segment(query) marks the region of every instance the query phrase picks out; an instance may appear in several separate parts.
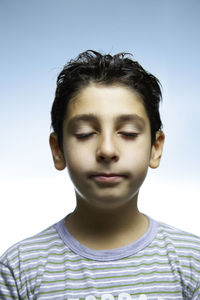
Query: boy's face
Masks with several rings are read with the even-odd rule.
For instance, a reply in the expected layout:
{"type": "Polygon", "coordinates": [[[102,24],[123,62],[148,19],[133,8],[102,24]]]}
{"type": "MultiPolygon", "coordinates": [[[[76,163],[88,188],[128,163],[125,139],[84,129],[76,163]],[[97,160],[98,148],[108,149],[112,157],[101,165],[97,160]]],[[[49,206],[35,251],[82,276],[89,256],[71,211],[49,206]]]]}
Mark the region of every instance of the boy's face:
{"type": "Polygon", "coordinates": [[[120,86],[110,86],[90,85],[82,90],[75,98],[70,101],[63,126],[63,155],[58,146],[55,134],[50,135],[50,143],[54,159],[55,167],[60,170],[64,169],[67,166],[69,174],[74,185],[78,202],[81,200],[97,208],[117,208],[130,201],[137,199],[138,191],[144,180],[149,166],[155,168],[159,165],[164,139],[164,135],[160,132],[157,133],[155,145],[151,146],[151,140],[150,125],[148,117],[139,95],[130,89],[120,86]],[[117,176],[101,176],[101,173],[113,173],[117,176]]]}

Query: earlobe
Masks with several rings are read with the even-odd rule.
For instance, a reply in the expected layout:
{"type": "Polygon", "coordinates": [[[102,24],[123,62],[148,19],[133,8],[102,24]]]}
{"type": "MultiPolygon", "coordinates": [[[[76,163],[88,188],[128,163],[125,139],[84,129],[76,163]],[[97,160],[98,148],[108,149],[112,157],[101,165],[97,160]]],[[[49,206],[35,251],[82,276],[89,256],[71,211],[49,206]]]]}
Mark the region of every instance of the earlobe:
{"type": "Polygon", "coordinates": [[[55,133],[51,133],[49,138],[49,142],[52,153],[53,158],[54,162],[54,165],[57,170],[61,170],[65,169],[66,165],[65,159],[61,150],[58,144],[58,139],[56,134],[55,133]]]}
{"type": "Polygon", "coordinates": [[[152,144],[151,155],[149,165],[152,168],[157,168],[159,166],[163,150],[163,148],[165,137],[164,133],[161,131],[157,131],[156,134],[156,139],[153,145],[152,144]]]}

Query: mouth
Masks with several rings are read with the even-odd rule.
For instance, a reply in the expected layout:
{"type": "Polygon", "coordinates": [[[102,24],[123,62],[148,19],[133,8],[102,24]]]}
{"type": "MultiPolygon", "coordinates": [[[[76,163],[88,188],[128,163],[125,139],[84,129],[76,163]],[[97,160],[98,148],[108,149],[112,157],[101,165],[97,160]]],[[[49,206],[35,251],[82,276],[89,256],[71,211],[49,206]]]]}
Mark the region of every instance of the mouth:
{"type": "Polygon", "coordinates": [[[121,181],[124,177],[126,177],[125,175],[113,173],[97,173],[99,174],[95,174],[91,176],[95,181],[100,182],[109,182],[107,183],[117,182],[121,181]]]}

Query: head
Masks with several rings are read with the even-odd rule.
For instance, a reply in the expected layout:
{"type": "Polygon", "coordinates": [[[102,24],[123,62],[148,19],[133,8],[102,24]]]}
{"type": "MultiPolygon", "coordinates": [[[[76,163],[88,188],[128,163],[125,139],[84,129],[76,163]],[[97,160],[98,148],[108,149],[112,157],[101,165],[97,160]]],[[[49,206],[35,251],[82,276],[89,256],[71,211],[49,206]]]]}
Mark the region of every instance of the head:
{"type": "Polygon", "coordinates": [[[125,54],[120,54],[113,56],[100,54],[92,51],[86,51],[75,60],[66,65],[58,77],[56,95],[52,109],[52,124],[54,131],[49,138],[55,166],[59,170],[63,170],[66,165],[75,188],[78,203],[90,203],[96,207],[107,208],[120,207],[125,203],[129,203],[131,199],[136,199],[140,187],[145,179],[148,167],[156,168],[159,164],[164,140],[164,136],[161,130],[161,123],[159,113],[159,103],[161,96],[159,84],[156,78],[148,73],[136,62],[127,58],[125,54]],[[113,173],[120,175],[109,182],[101,177],[102,172],[110,177],[113,173]]]}
{"type": "Polygon", "coordinates": [[[151,136],[152,145],[155,142],[156,132],[162,128],[159,110],[159,104],[162,97],[159,80],[154,76],[143,69],[141,65],[136,61],[132,60],[126,53],[120,53],[113,56],[109,54],[103,55],[95,51],[89,50],[82,53],[74,60],[72,60],[67,64],[66,64],[57,79],[57,87],[51,113],[52,125],[53,129],[57,136],[60,149],[62,149],[63,137],[63,122],[66,115],[69,102],[73,98],[84,88],[92,84],[90,83],[107,86],[118,85],[127,87],[138,93],[141,98],[150,122],[151,136]]]}

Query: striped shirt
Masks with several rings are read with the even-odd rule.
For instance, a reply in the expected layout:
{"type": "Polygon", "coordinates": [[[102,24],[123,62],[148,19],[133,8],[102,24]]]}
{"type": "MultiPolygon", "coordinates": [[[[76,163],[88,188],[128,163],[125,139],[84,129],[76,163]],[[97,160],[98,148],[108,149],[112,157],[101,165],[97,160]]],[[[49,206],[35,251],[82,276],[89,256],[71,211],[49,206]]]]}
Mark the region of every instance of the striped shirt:
{"type": "Polygon", "coordinates": [[[96,300],[145,300],[150,299],[159,300],[200,299],[200,238],[149,218],[149,227],[147,232],[138,240],[126,246],[110,250],[95,250],[87,248],[72,237],[66,228],[64,219],[36,235],[18,243],[6,251],[0,259],[0,299],[35,299],[96,300]]]}

